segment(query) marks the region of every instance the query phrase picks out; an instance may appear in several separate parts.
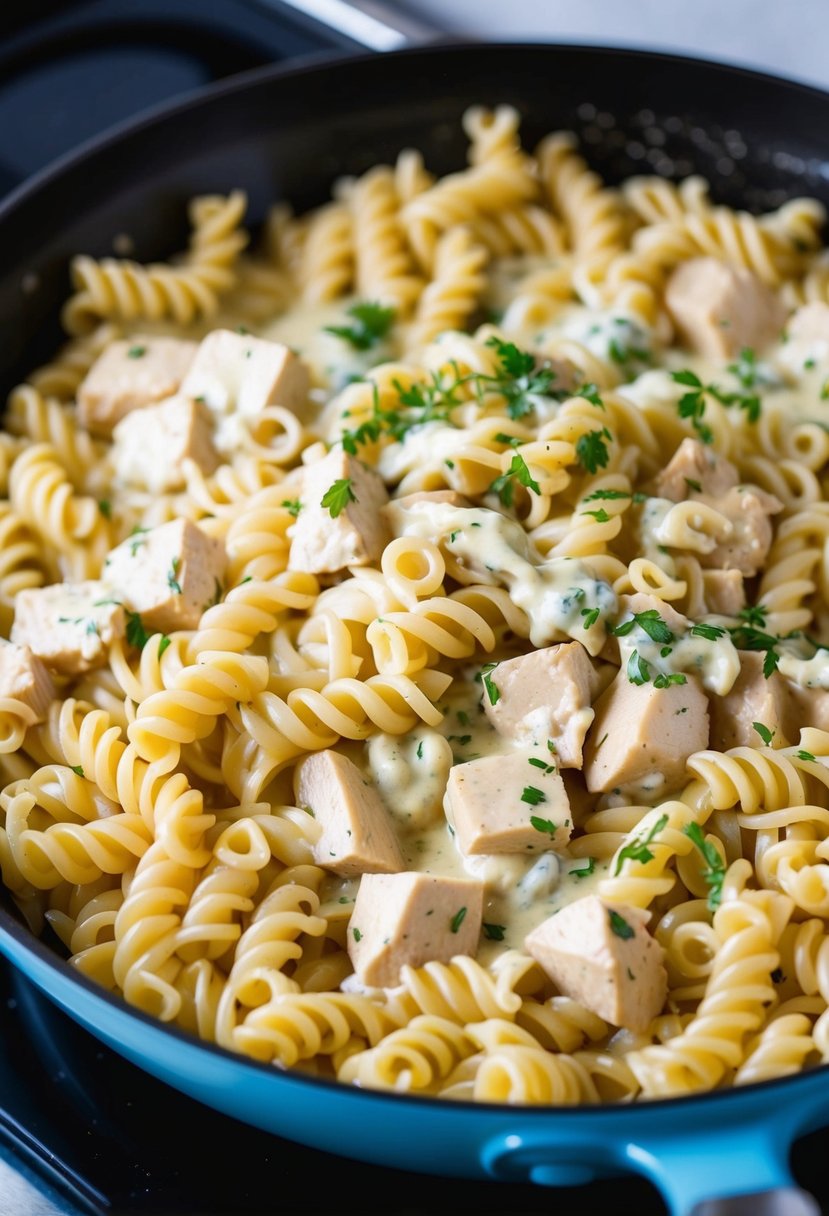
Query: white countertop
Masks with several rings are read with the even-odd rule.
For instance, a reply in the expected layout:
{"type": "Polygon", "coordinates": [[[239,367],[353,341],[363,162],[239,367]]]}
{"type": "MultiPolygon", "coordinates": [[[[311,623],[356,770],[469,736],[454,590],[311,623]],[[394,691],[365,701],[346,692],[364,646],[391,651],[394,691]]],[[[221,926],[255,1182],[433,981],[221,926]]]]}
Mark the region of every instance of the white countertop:
{"type": "Polygon", "coordinates": [[[829,0],[575,0],[408,0],[401,4],[389,5],[429,19],[442,29],[502,40],[545,40],[670,50],[762,69],[829,88],[829,0]]]}

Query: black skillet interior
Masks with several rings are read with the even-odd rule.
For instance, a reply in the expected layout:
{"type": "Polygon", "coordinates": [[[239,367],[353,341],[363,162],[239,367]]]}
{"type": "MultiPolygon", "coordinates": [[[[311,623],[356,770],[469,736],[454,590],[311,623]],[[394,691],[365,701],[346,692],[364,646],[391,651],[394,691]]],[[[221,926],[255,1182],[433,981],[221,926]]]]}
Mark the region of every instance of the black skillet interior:
{"type": "Polygon", "coordinates": [[[420,147],[432,169],[442,173],[464,165],[465,139],[458,120],[468,104],[510,102],[520,108],[527,147],[551,129],[570,128],[579,134],[587,157],[609,181],[647,171],[678,178],[696,171],[710,179],[716,200],[758,211],[791,197],[811,193],[829,202],[829,95],[807,87],[732,68],[668,55],[598,48],[487,44],[430,48],[335,61],[315,68],[257,70],[203,91],[61,162],[0,208],[0,310],[4,338],[0,354],[0,387],[8,387],[46,356],[60,340],[56,310],[69,291],[67,265],[73,253],[112,254],[114,238],[128,233],[139,259],[163,258],[181,246],[186,237],[185,201],[190,195],[242,186],[249,192],[251,220],[260,219],[269,203],[287,197],[300,210],[323,201],[338,174],[356,172],[393,157],[402,146],[420,147]]]}

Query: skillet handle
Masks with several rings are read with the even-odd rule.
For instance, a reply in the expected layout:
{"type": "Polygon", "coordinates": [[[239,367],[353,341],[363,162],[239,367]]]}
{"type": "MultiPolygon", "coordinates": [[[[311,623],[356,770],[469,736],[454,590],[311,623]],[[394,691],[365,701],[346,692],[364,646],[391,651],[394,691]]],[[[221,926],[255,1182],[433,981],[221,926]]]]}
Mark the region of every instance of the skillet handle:
{"type": "Polygon", "coordinates": [[[725,1199],[717,1199],[707,1200],[694,1206],[689,1216],[821,1216],[820,1208],[812,1196],[798,1188],[786,1187],[749,1195],[735,1196],[725,1199]]]}
{"type": "Polygon", "coordinates": [[[431,43],[444,36],[445,32],[420,17],[398,11],[396,6],[376,0],[280,0],[280,4],[294,9],[318,23],[333,29],[368,50],[381,52],[401,49],[405,47],[431,43]]]}

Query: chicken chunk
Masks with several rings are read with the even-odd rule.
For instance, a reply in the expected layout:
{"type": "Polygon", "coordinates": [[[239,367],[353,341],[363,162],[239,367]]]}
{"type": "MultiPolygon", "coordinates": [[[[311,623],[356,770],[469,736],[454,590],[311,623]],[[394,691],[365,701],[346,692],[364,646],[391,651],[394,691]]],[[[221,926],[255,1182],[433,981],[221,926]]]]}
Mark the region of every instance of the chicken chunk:
{"type": "Polygon", "coordinates": [[[294,782],[297,804],[309,810],[322,828],[322,834],[313,846],[314,859],[318,864],[346,877],[367,873],[396,873],[406,868],[390,816],[375,788],[346,756],[331,749],[308,755],[296,768],[294,782]]]}
{"type": "Polygon", "coordinates": [[[774,496],[755,486],[740,484],[737,470],[731,462],[715,453],[698,440],[685,438],[668,464],[654,481],[654,493],[675,503],[689,499],[711,506],[729,521],[731,528],[728,536],[708,552],[697,555],[701,565],[710,569],[734,570],[739,575],[751,576],[759,570],[765,561],[772,538],[772,528],[769,517],[782,510],[783,504],[774,496]]]}
{"type": "Polygon", "coordinates": [[[11,642],[26,647],[50,669],[65,674],[78,674],[103,665],[106,661],[108,647],[116,639],[124,636],[126,624],[124,611],[117,593],[109,583],[95,580],[73,584],[61,583],[37,589],[26,589],[19,592],[15,601],[15,617],[11,632],[11,642]]]}
{"type": "Polygon", "coordinates": [[[682,341],[699,354],[714,359],[725,359],[736,355],[745,347],[760,351],[779,336],[785,322],[786,311],[779,299],[760,279],[747,269],[728,265],[712,257],[699,257],[682,262],[672,273],[667,283],[665,299],[667,309],[682,341]]]}
{"type": "Polygon", "coordinates": [[[109,437],[117,423],[132,411],[158,402],[177,393],[197,350],[197,343],[174,338],[137,336],[129,340],[121,340],[110,343],[94,363],[79,387],[77,398],[79,423],[93,433],[109,437]]]}
{"type": "Polygon", "coordinates": [[[380,477],[338,446],[321,460],[307,466],[303,473],[301,495],[302,507],[293,530],[288,569],[314,573],[333,573],[352,565],[359,566],[377,562],[391,537],[382,507],[388,502],[388,495],[380,477]],[[341,491],[340,502],[323,506],[322,501],[332,489],[341,491]]]}
{"type": "Polygon", "coordinates": [[[783,504],[774,496],[756,487],[741,485],[730,490],[713,504],[732,524],[732,532],[709,552],[697,554],[701,567],[734,570],[747,577],[755,575],[764,565],[773,537],[771,516],[783,510],[783,504]]]}
{"type": "Polygon", "coordinates": [[[359,980],[368,986],[389,987],[399,983],[401,966],[419,967],[430,961],[449,962],[455,955],[476,955],[482,923],[484,884],[475,880],[433,876],[413,871],[390,875],[365,874],[361,880],[348,930],[347,949],[359,980]]]}
{"type": "Polygon", "coordinates": [[[579,642],[556,644],[500,663],[483,676],[484,691],[483,706],[487,716],[499,734],[528,749],[546,749],[551,741],[561,767],[581,768],[583,742],[594,716],[591,704],[594,676],[590,658],[579,642]]]}
{"type": "Polygon", "coordinates": [[[525,948],[565,995],[585,1006],[612,1025],[642,1034],[662,1009],[667,995],[667,975],[662,948],[645,927],[650,914],[636,907],[618,903],[610,903],[596,896],[588,896],[572,903],[537,926],[525,939],[525,948]]]}
{"type": "Polygon", "coordinates": [[[225,550],[221,542],[209,536],[190,520],[180,519],[130,536],[108,555],[104,568],[108,583],[117,589],[118,597],[128,609],[140,614],[145,627],[162,632],[196,628],[203,612],[220,598],[226,562],[225,550]]]}
{"type": "Polygon", "coordinates": [[[541,852],[562,847],[569,840],[572,830],[569,801],[562,781],[548,752],[547,760],[524,752],[486,757],[455,765],[450,771],[446,792],[447,816],[453,824],[460,850],[466,855],[541,852]]]}
{"type": "Polygon", "coordinates": [[[32,712],[32,724],[46,721],[50,705],[56,694],[52,678],[42,660],[35,656],[28,645],[18,645],[4,641],[0,646],[0,698],[19,701],[32,712]]]}
{"type": "Polygon", "coordinates": [[[641,789],[668,791],[677,787],[684,780],[687,757],[708,746],[709,726],[707,699],[693,676],[686,676],[686,683],[657,688],[654,683],[633,684],[623,669],[595,704],[595,718],[585,749],[585,778],[590,792],[606,792],[622,786],[637,786],[641,789]]]}
{"type": "Polygon", "coordinates": [[[775,746],[785,746],[795,742],[798,736],[797,719],[787,680],[775,670],[767,679],[763,674],[764,657],[763,653],[744,651],[740,653],[740,673],[730,692],[722,697],[712,697],[709,704],[710,720],[710,747],[723,751],[737,746],[762,747],[765,741],[752,724],[758,723],[772,733],[775,746]]]}
{"type": "Polygon", "coordinates": [[[675,502],[682,502],[695,495],[703,494],[717,500],[738,484],[739,476],[737,469],[731,462],[698,440],[688,437],[683,440],[668,463],[654,479],[654,495],[675,502]]]}
{"type": "Polygon", "coordinates": [[[203,339],[181,388],[182,394],[204,403],[216,421],[215,443],[220,452],[230,452],[237,446],[241,434],[245,429],[245,419],[255,419],[267,406],[280,405],[296,414],[305,403],[310,385],[310,377],[306,364],[285,345],[226,330],[214,330],[203,339]]]}
{"type": "Polygon", "coordinates": [[[729,569],[727,570],[706,570],[703,575],[703,596],[707,613],[736,617],[746,604],[744,578],[739,570],[729,569]]]}
{"type": "Polygon", "coordinates": [[[183,488],[185,484],[183,464],[186,459],[192,460],[206,476],[212,473],[220,462],[213,443],[210,419],[203,405],[181,396],[175,396],[155,406],[148,406],[125,417],[115,426],[112,456],[117,479],[120,483],[139,487],[155,494],[183,488]]]}

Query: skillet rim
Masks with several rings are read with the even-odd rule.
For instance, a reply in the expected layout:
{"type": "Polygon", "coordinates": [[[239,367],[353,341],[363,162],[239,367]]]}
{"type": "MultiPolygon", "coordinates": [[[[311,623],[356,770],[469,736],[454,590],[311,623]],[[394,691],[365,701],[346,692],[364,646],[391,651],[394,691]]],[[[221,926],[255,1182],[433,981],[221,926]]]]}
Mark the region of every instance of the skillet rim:
{"type": "MultiPolygon", "coordinates": [[[[221,103],[222,99],[254,89],[265,82],[322,74],[326,69],[355,67],[378,60],[379,53],[323,52],[305,57],[298,63],[262,65],[189,91],[112,126],[58,157],[21,183],[0,202],[0,239],[4,222],[37,195],[56,186],[64,175],[73,172],[115,146],[125,147],[133,137],[189,111],[221,103]]],[[[394,1101],[397,1107],[448,1109],[446,1100],[436,1096],[367,1089],[269,1064],[207,1041],[136,1008],[72,968],[69,963],[0,904],[0,933],[14,938],[21,948],[124,1016],[236,1066],[295,1085],[331,1092],[365,1103],[394,1101]]],[[[743,78],[829,103],[829,88],[725,61],[655,49],[571,42],[462,40],[409,47],[382,53],[382,59],[403,60],[480,52],[576,54],[689,67],[737,80],[743,78]]],[[[656,1110],[674,1111],[715,1102],[736,1101],[748,1094],[772,1095],[776,1091],[813,1083],[829,1069],[829,1062],[788,1076],[687,1095],[594,1106],[540,1106],[453,1099],[451,1108],[471,1118],[513,1113],[532,1120],[585,1119],[634,1120],[656,1110]]],[[[21,978],[95,1038],[94,1032],[58,1001],[1,949],[0,958],[21,978]]]]}

